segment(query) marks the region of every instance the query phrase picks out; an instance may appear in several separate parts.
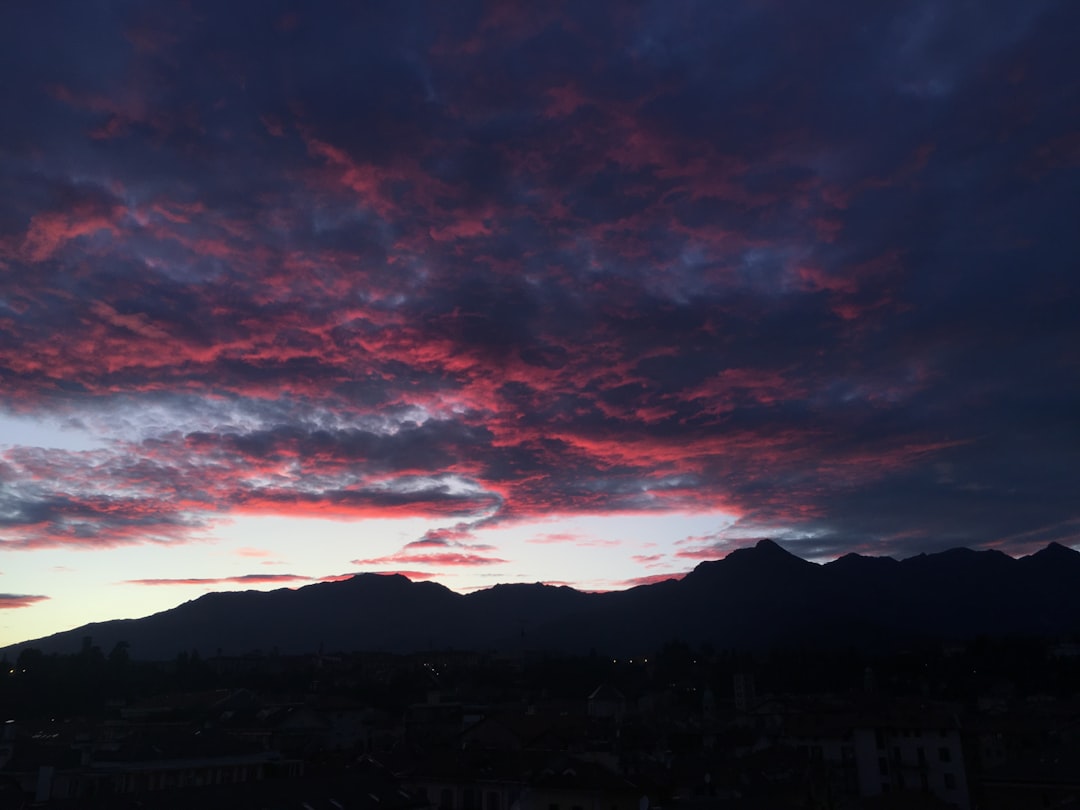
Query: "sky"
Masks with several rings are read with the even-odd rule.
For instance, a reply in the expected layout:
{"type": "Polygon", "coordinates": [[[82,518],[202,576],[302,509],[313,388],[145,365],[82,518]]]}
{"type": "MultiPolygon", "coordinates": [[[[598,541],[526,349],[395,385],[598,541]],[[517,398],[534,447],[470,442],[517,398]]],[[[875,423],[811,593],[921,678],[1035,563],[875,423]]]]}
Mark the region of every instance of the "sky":
{"type": "Polygon", "coordinates": [[[329,0],[53,0],[0,7],[0,645],[98,620],[147,615],[214,590],[296,587],[368,571],[399,572],[465,592],[500,582],[546,582],[607,591],[675,576],[766,536],[816,562],[851,552],[904,557],[963,545],[1025,555],[1053,541],[1080,546],[1080,204],[1080,5],[1071,0],[699,0],[623,2],[333,2],[329,0]]]}

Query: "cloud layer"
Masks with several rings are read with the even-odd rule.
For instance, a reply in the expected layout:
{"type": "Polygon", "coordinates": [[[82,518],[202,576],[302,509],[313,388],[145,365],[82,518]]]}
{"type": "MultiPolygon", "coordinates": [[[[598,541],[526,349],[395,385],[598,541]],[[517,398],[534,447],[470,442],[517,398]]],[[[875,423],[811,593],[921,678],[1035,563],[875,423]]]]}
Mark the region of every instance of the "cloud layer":
{"type": "Polygon", "coordinates": [[[0,610],[5,609],[11,609],[27,607],[50,598],[43,595],[30,595],[20,594],[0,593],[0,610]]]}
{"type": "Polygon", "coordinates": [[[0,455],[0,544],[9,549],[91,548],[198,540],[229,516],[264,515],[323,518],[419,517],[456,527],[352,564],[439,571],[508,561],[482,539],[483,528],[563,515],[726,512],[735,522],[711,538],[664,538],[663,554],[641,562],[642,582],[764,534],[804,542],[818,555],[854,550],[902,554],[967,543],[1023,553],[1052,540],[1077,543],[1080,430],[1080,289],[1075,211],[1080,210],[1080,67],[1072,41],[1080,9],[1068,0],[945,6],[937,2],[664,2],[567,4],[195,2],[73,4],[61,20],[39,4],[13,4],[0,13],[0,110],[0,406],[11,415],[47,415],[100,438],[94,449],[43,448],[6,436],[0,455]]]}

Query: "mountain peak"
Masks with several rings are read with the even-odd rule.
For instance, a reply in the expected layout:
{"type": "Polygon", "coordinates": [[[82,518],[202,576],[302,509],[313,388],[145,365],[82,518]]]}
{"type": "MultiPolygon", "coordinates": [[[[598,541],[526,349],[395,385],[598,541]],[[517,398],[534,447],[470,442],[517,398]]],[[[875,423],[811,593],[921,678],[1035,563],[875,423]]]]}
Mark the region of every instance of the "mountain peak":
{"type": "Polygon", "coordinates": [[[1077,558],[1080,554],[1077,550],[1052,540],[1047,546],[1031,555],[1031,559],[1064,560],[1072,560],[1077,558]]]}
{"type": "Polygon", "coordinates": [[[777,543],[771,539],[767,538],[762,538],[754,546],[755,551],[771,553],[782,553],[786,555],[793,556],[777,543]]]}
{"type": "Polygon", "coordinates": [[[801,562],[807,562],[784,548],[772,539],[764,538],[757,541],[754,546],[737,549],[728,554],[726,560],[737,556],[747,558],[751,558],[763,560],[797,560],[801,562]]]}
{"type": "Polygon", "coordinates": [[[721,565],[750,566],[764,570],[790,568],[814,567],[814,564],[790,552],[771,539],[766,538],[760,540],[753,546],[736,549],[729,553],[720,563],[721,565]]]}

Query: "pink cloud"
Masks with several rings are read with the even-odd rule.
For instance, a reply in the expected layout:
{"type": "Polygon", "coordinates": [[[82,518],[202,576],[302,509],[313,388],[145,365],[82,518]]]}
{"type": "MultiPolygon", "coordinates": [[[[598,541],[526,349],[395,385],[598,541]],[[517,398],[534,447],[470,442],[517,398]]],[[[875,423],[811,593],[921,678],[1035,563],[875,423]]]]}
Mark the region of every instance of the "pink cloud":
{"type": "Polygon", "coordinates": [[[0,609],[13,609],[27,607],[42,601],[48,600],[51,597],[40,595],[32,595],[6,594],[0,593],[0,609]]]}
{"type": "Polygon", "coordinates": [[[348,574],[333,575],[329,575],[317,578],[315,581],[322,583],[331,582],[338,582],[350,580],[357,575],[352,573],[346,573],[348,574]]]}
{"type": "Polygon", "coordinates": [[[674,556],[684,559],[701,560],[714,560],[723,558],[731,550],[730,545],[727,541],[718,541],[711,544],[694,548],[687,548],[678,550],[674,552],[674,556]]]}
{"type": "Polygon", "coordinates": [[[271,552],[267,550],[250,547],[241,547],[233,552],[238,556],[253,558],[266,558],[271,556],[271,552]]]}
{"type": "Polygon", "coordinates": [[[127,580],[122,584],[149,585],[153,586],[166,585],[206,585],[229,584],[266,584],[313,581],[311,577],[287,574],[248,574],[227,577],[205,578],[151,578],[127,580]]]}
{"type": "Polygon", "coordinates": [[[528,538],[527,542],[535,544],[568,544],[585,547],[616,547],[622,544],[617,540],[592,537],[575,533],[563,532],[543,534],[528,538]]]}
{"type": "Polygon", "coordinates": [[[361,566],[405,564],[420,564],[438,566],[456,567],[461,566],[468,567],[501,564],[508,562],[508,560],[485,555],[455,552],[420,554],[412,554],[401,552],[383,557],[351,560],[351,564],[361,566]]]}
{"type": "Polygon", "coordinates": [[[400,575],[412,580],[430,580],[435,578],[437,574],[430,572],[406,569],[396,569],[394,570],[387,570],[372,572],[381,575],[391,576],[394,575],[400,575]]]}
{"type": "Polygon", "coordinates": [[[644,585],[651,585],[670,580],[680,580],[685,576],[687,572],[675,572],[671,573],[653,574],[622,580],[618,584],[623,587],[636,587],[644,585]]]}
{"type": "Polygon", "coordinates": [[[452,527],[432,529],[425,532],[421,538],[406,544],[405,548],[447,548],[451,547],[468,548],[485,551],[491,549],[489,545],[468,543],[472,536],[471,531],[467,524],[452,527]]]}

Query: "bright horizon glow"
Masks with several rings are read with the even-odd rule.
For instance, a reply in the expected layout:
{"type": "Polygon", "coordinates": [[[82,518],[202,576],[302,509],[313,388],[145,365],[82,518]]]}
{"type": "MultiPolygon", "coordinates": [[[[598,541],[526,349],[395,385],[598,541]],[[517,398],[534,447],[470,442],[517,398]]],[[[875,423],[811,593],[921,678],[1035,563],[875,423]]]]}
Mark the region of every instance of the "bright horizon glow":
{"type": "MultiPolygon", "coordinates": [[[[432,526],[422,519],[345,521],[292,519],[276,517],[241,517],[219,522],[203,541],[169,546],[141,545],[74,554],[61,549],[10,553],[9,559],[22,558],[17,578],[20,591],[60,594],[19,610],[17,625],[4,620],[16,611],[0,612],[0,648],[96,622],[141,617],[167,610],[211,592],[304,587],[327,577],[365,573],[391,573],[399,569],[416,582],[421,580],[409,574],[421,564],[357,566],[350,562],[361,554],[370,557],[392,554],[432,526]],[[130,584],[139,579],[222,579],[264,574],[296,576],[295,581],[255,583],[210,582],[203,584],[130,584]]],[[[642,574],[642,566],[633,556],[660,556],[646,572],[681,574],[692,569],[698,560],[681,560],[663,552],[667,543],[655,539],[676,530],[683,538],[712,533],[731,523],[730,516],[719,514],[554,517],[533,523],[480,529],[476,541],[498,547],[508,562],[478,569],[431,571],[430,580],[463,594],[498,584],[544,582],[569,585],[580,590],[618,590],[633,586],[630,580],[642,574]],[[573,564],[567,566],[567,548],[571,549],[573,564]]],[[[10,569],[0,575],[0,583],[12,579],[10,569]]]]}

